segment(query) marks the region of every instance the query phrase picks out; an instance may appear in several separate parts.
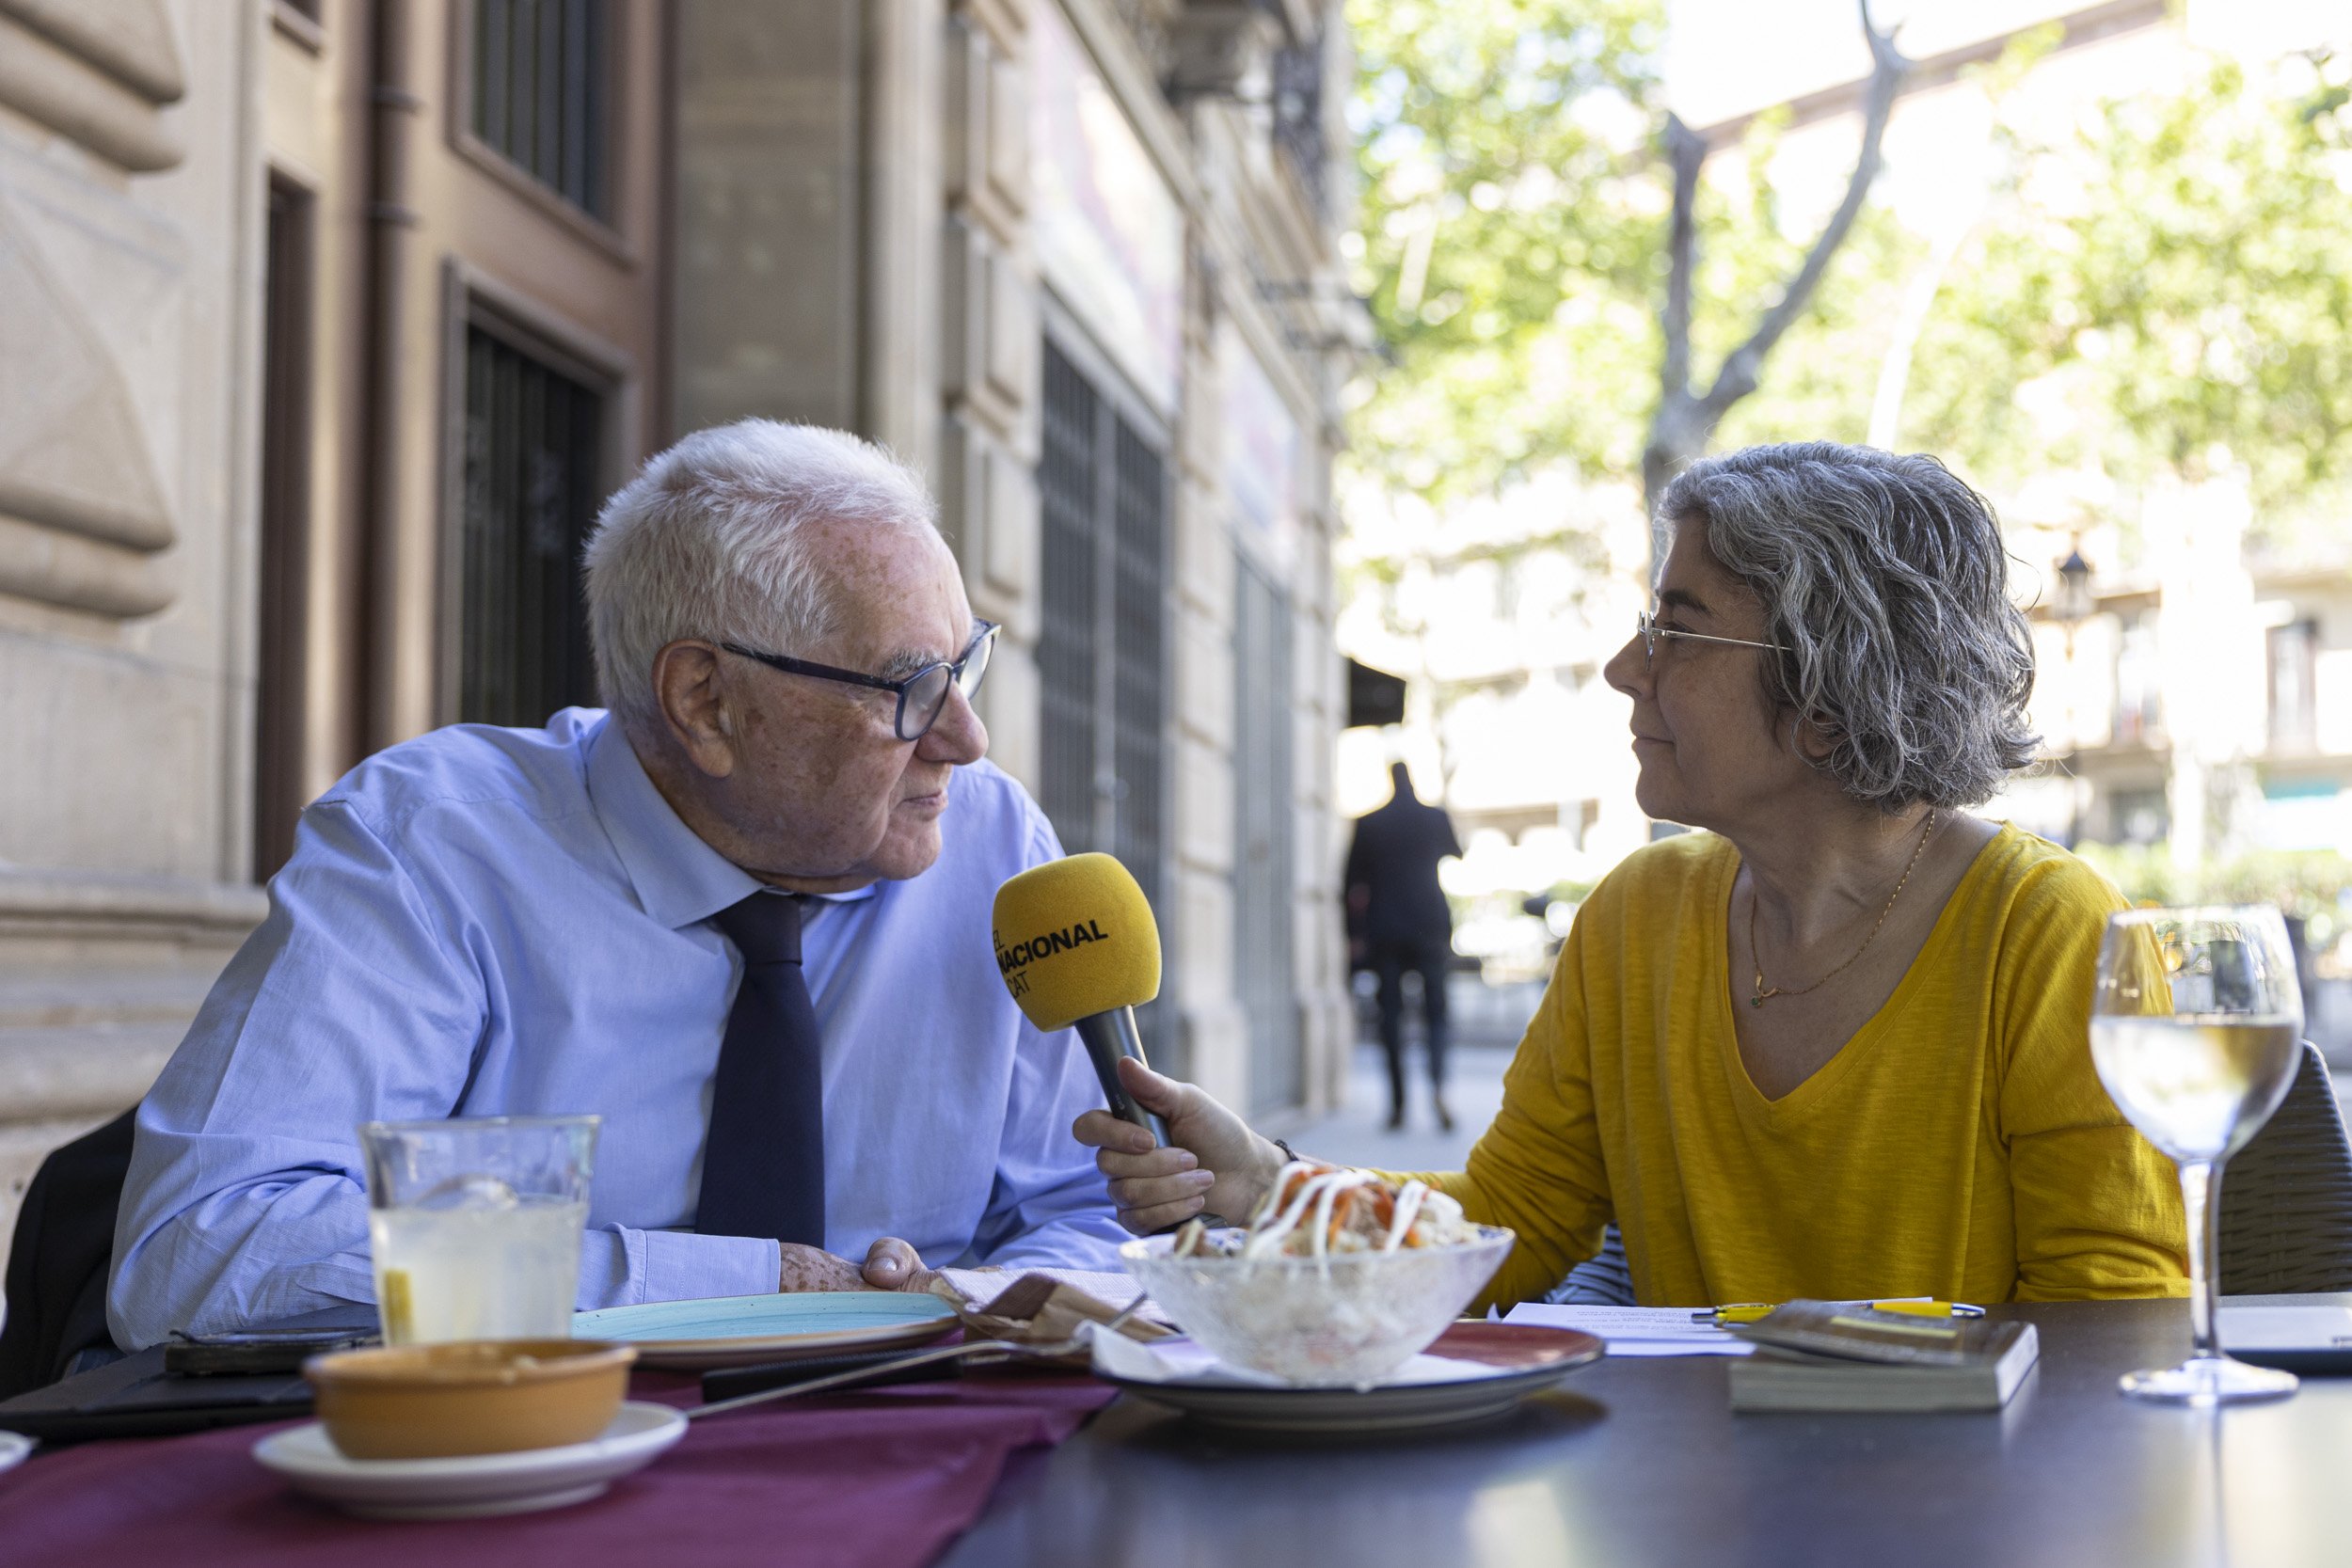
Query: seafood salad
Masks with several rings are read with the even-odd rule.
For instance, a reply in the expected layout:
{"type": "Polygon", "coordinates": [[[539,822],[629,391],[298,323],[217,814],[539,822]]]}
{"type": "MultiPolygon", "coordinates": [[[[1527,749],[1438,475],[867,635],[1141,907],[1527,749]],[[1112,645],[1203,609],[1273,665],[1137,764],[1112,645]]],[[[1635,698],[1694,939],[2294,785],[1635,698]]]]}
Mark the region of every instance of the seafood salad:
{"type": "Polygon", "coordinates": [[[1509,1230],[1470,1223],[1455,1200],[1418,1180],[1392,1180],[1371,1171],[1296,1160],[1283,1166],[1245,1227],[1213,1228],[1192,1220],[1174,1236],[1130,1243],[1121,1251],[1135,1275],[1180,1325],[1223,1363],[1301,1386],[1369,1387],[1430,1344],[1490,1278],[1514,1243],[1509,1230]]]}
{"type": "Polygon", "coordinates": [[[1477,1228],[1468,1224],[1457,1201],[1416,1180],[1397,1183],[1370,1171],[1302,1160],[1286,1164],[1241,1232],[1212,1233],[1197,1219],[1180,1230],[1171,1250],[1176,1257],[1320,1258],[1448,1246],[1477,1239],[1477,1228]]]}

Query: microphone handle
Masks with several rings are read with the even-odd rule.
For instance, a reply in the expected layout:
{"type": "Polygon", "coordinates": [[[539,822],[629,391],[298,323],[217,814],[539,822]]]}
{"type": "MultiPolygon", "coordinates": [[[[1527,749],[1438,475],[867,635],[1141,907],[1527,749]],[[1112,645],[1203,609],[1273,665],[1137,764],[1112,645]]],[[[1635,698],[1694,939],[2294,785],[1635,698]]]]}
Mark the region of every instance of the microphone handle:
{"type": "Polygon", "coordinates": [[[1120,1007],[1112,1011],[1080,1018],[1073,1025],[1095,1069],[1108,1106],[1116,1117],[1150,1131],[1160,1147],[1168,1147],[1170,1140],[1163,1118],[1138,1105],[1120,1083],[1116,1062],[1124,1055],[1149,1066],[1131,1007],[1120,1007]]]}

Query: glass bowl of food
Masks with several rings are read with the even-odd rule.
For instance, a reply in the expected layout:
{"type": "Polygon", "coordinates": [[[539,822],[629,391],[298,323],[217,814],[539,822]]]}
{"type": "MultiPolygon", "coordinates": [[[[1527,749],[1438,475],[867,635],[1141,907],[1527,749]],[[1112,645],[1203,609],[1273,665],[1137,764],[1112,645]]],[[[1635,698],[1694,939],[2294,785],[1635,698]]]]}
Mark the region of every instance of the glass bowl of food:
{"type": "Polygon", "coordinates": [[[1373,1173],[1299,1162],[1286,1166],[1247,1227],[1207,1228],[1195,1222],[1176,1233],[1126,1243],[1121,1256],[1137,1282],[1182,1329],[1226,1365],[1302,1386],[1368,1386],[1394,1371],[1437,1338],[1498,1271],[1516,1239],[1509,1229],[1469,1223],[1453,1198],[1415,1181],[1393,1183],[1373,1173]]]}

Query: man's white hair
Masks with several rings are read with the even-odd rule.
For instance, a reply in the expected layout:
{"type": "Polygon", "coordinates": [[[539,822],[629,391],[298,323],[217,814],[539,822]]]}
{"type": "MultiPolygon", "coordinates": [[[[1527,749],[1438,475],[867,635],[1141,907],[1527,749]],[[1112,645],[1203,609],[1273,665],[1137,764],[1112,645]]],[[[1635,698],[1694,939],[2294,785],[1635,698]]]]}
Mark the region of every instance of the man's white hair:
{"type": "Polygon", "coordinates": [[[648,460],[633,479],[610,498],[584,549],[585,591],[598,687],[604,702],[632,736],[659,734],[660,721],[653,682],[654,657],[668,643],[690,637],[802,656],[841,629],[833,594],[808,546],[805,524],[831,519],[937,534],[935,503],[919,475],[885,450],[845,432],[749,418],[691,434],[648,460]]]}

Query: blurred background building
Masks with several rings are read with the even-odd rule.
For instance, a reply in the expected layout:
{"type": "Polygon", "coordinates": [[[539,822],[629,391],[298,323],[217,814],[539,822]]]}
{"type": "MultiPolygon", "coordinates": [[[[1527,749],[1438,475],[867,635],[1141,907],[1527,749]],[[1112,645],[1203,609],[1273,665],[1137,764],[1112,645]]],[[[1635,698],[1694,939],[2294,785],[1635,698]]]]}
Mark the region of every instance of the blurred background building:
{"type": "MultiPolygon", "coordinates": [[[[2087,854],[2138,897],[2218,894],[2280,902],[2310,939],[2304,954],[2310,1033],[2352,1066],[2352,895],[2328,854],[2352,856],[2352,514],[2314,485],[2315,515],[2269,528],[2230,452],[2201,476],[2134,486],[2107,476],[2097,394],[2055,374],[2018,389],[2017,404],[2052,450],[2087,432],[2072,461],[2039,462],[1990,483],[1976,473],[2009,530],[2014,589],[2030,605],[2040,671],[2031,714],[2044,740],[2043,765],[1986,809],[2087,854]]],[[[1413,681],[1405,722],[1343,737],[1336,799],[1351,814],[1386,798],[1385,763],[1400,754],[1455,817],[1467,853],[1447,874],[1461,917],[1456,942],[1495,985],[1540,976],[1582,893],[1629,850],[1677,827],[1647,820],[1633,800],[1624,698],[1597,677],[1646,601],[1649,561],[1638,484],[1566,462],[1538,467],[1487,494],[1434,506],[1375,474],[1343,476],[1350,530],[1341,542],[1343,649],[1413,681]]],[[[1923,437],[1903,420],[1905,382],[1922,328],[1978,264],[2018,146],[2061,146],[2114,102],[2190,90],[2217,59],[2236,58],[2251,77],[2299,52],[2352,51],[2352,14],[2331,4],[2148,0],[1882,0],[1872,8],[1915,63],[1885,134],[1885,165],[1869,198],[1886,237],[1851,242],[1830,277],[1824,324],[1766,373],[1758,414],[1717,443],[1823,436],[1915,451],[1923,437]]],[[[1733,211],[1766,184],[1756,209],[1801,246],[1842,198],[1854,156],[1870,60],[1849,0],[1673,0],[1663,8],[1662,97],[1709,144],[1708,186],[1733,211]]],[[[2229,257],[2208,257],[2216,310],[2226,308],[2229,257]]]]}
{"type": "Polygon", "coordinates": [[[1336,264],[1349,215],[1346,37],[1328,0],[0,0],[0,1240],[40,1153],[138,1098],[263,903],[301,806],[368,752],[449,721],[532,724],[593,694],[577,584],[577,548],[602,499],[644,457],[686,430],[751,414],[841,426],[887,443],[931,476],[977,612],[1008,627],[982,705],[998,760],[1036,793],[1069,848],[1116,852],[1154,897],[1170,964],[1146,1030],[1173,1064],[1232,1102],[1296,1116],[1328,1104],[1347,1045],[1330,766],[1342,699],[1330,559],[1338,382],[1363,330],[1336,264]]]}

